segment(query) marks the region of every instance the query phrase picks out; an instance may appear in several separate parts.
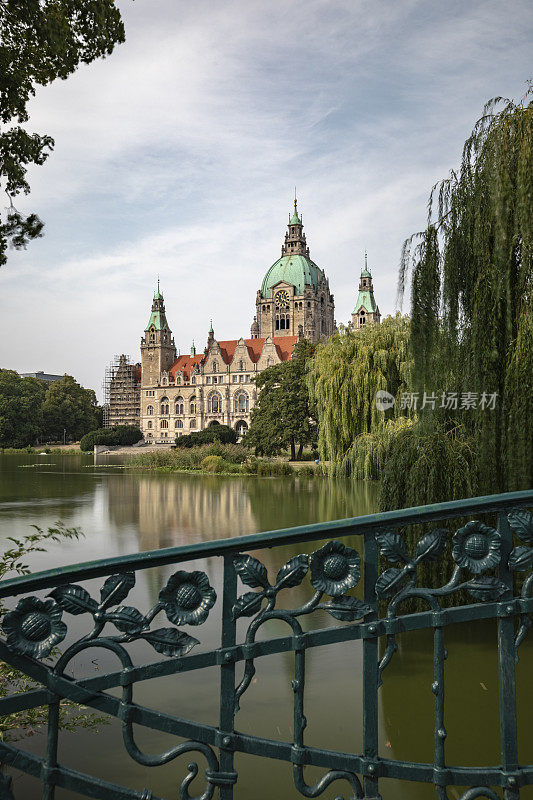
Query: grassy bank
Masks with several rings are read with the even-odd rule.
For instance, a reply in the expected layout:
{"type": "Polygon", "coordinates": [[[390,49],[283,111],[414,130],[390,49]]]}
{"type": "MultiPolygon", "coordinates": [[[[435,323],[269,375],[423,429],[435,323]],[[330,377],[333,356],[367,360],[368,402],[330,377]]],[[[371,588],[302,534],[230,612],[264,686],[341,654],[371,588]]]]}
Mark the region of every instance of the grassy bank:
{"type": "Polygon", "coordinates": [[[0,454],[36,454],[45,453],[48,455],[80,455],[79,447],[75,449],[71,448],[40,446],[35,447],[29,446],[22,448],[4,447],[0,448],[0,454]]]}
{"type": "Polygon", "coordinates": [[[126,465],[131,469],[150,469],[168,472],[179,471],[213,474],[275,476],[285,476],[292,475],[313,476],[322,474],[321,468],[309,464],[296,469],[287,462],[255,458],[243,445],[212,443],[192,448],[142,453],[134,454],[126,465]]]}

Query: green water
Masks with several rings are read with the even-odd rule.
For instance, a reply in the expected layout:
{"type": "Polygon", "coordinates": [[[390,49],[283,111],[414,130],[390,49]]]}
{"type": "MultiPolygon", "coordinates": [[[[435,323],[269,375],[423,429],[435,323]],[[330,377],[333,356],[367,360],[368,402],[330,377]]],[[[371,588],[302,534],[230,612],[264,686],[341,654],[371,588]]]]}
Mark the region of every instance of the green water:
{"type": "MultiPolygon", "coordinates": [[[[322,479],[234,478],[128,472],[118,466],[118,457],[102,457],[95,466],[92,456],[0,455],[0,541],[27,533],[33,523],[45,528],[59,520],[70,526],[80,526],[86,535],[81,541],[49,546],[47,551],[27,559],[34,570],[92,559],[370,513],[376,510],[377,486],[370,484],[322,479]]],[[[446,700],[447,762],[462,765],[499,764],[499,742],[496,631],[493,623],[447,628],[446,700]]],[[[394,759],[433,760],[432,636],[428,631],[401,636],[400,648],[387,669],[380,697],[380,755],[394,759]]],[[[306,744],[360,753],[362,741],[361,642],[308,650],[306,668],[306,744]]],[[[149,788],[158,796],[175,800],[190,754],[158,769],[141,767],[124,753],[119,724],[114,722],[95,735],[83,731],[60,735],[60,763],[136,789],[149,788]]],[[[292,654],[257,659],[255,680],[245,696],[235,725],[239,730],[284,740],[292,740],[292,654]]],[[[134,699],[144,705],[217,726],[218,722],[218,671],[211,668],[136,685],[134,699]]],[[[236,800],[266,800],[302,797],[292,786],[292,768],[285,763],[238,755],[236,800]]],[[[522,646],[518,669],[520,761],[533,762],[533,742],[529,722],[532,692],[533,649],[529,638],[522,646]]],[[[153,603],[173,568],[157,568],[138,575],[137,585],[127,601],[145,612],[153,603]]],[[[436,797],[433,787],[380,781],[383,800],[424,800],[436,797]]],[[[78,675],[118,668],[112,656],[95,650],[83,653],[73,665],[78,675]]],[[[161,752],[176,743],[174,738],[141,728],[136,734],[139,747],[149,753],[161,752]]],[[[218,646],[220,619],[215,609],[204,625],[192,631],[201,641],[200,649],[218,646]]],[[[286,547],[258,554],[272,574],[297,551],[286,547]]],[[[193,561],[187,568],[204,570],[220,596],[220,559],[193,561]]],[[[40,794],[37,782],[22,776],[15,781],[16,800],[37,800],[40,794]]],[[[79,635],[87,632],[88,617],[68,617],[69,628],[79,635]]],[[[330,800],[340,795],[349,797],[346,783],[334,783],[321,797],[330,800]]],[[[149,661],[154,652],[141,645],[129,648],[138,663],[149,661]]],[[[307,597],[304,586],[287,592],[287,604],[299,604],[307,597]]],[[[37,735],[23,743],[32,752],[43,753],[45,736],[37,735]]],[[[309,621],[314,627],[338,624],[324,614],[309,621]]],[[[307,767],[306,780],[312,784],[324,771],[307,767]]],[[[276,636],[283,630],[274,621],[263,635],[276,636]]],[[[103,581],[86,583],[94,597],[103,581]]],[[[57,800],[72,799],[76,795],[57,790],[57,800]]],[[[191,787],[198,794],[204,789],[199,777],[191,787]]],[[[454,788],[449,790],[450,800],[460,796],[454,788]]],[[[523,797],[533,797],[532,788],[523,790],[523,797]]]]}

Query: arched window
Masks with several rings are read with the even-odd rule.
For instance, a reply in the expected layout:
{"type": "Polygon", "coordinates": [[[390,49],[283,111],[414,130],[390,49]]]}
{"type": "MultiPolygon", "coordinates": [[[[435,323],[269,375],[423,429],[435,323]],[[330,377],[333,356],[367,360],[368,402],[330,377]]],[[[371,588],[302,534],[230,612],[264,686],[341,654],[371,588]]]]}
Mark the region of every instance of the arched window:
{"type": "Polygon", "coordinates": [[[183,421],[178,419],[176,420],[175,421],[175,428],[183,428],[183,421]]]}
{"type": "Polygon", "coordinates": [[[181,385],[182,381],[181,375],[176,375],[176,377],[175,381],[176,385],[181,385]]]}
{"type": "Polygon", "coordinates": [[[196,384],[196,378],[194,375],[191,380],[192,385],[193,384],[196,384]]]}
{"type": "Polygon", "coordinates": [[[196,397],[193,395],[190,399],[189,410],[190,414],[196,414],[196,397]]]}
{"type": "Polygon", "coordinates": [[[167,377],[163,377],[162,381],[162,385],[168,385],[168,379],[167,377]]]}
{"type": "Polygon", "coordinates": [[[150,331],[149,337],[150,343],[155,343],[155,328],[151,328],[150,331]]]}
{"type": "Polygon", "coordinates": [[[163,415],[168,415],[170,412],[170,405],[168,397],[164,396],[166,397],[161,398],[160,405],[160,414],[163,415]]]}
{"type": "Polygon", "coordinates": [[[360,326],[362,326],[366,324],[366,319],[364,310],[361,310],[360,315],[360,326]]]}
{"type": "Polygon", "coordinates": [[[244,361],[241,359],[239,362],[239,371],[244,371],[244,361]]]}
{"type": "Polygon", "coordinates": [[[149,421],[148,421],[147,425],[148,429],[152,429],[153,424],[151,420],[149,421]]]}
{"type": "Polygon", "coordinates": [[[222,399],[221,395],[217,392],[212,392],[208,398],[208,412],[213,413],[220,413],[222,410],[222,399]]]}
{"type": "Polygon", "coordinates": [[[243,391],[237,393],[234,397],[234,413],[245,413],[249,411],[249,398],[247,393],[243,391]]]}
{"type": "Polygon", "coordinates": [[[162,429],[166,429],[169,427],[169,423],[168,420],[161,420],[160,423],[160,428],[162,429]]]}
{"type": "Polygon", "coordinates": [[[184,402],[183,397],[179,396],[178,396],[175,401],[175,414],[183,414],[184,412],[184,402]]]}
{"type": "Polygon", "coordinates": [[[213,373],[217,373],[218,371],[218,365],[217,361],[214,360],[212,363],[212,371],[213,373]]]}
{"type": "Polygon", "coordinates": [[[272,366],[273,362],[273,359],[270,357],[268,357],[267,362],[267,367],[272,366]]]}
{"type": "Polygon", "coordinates": [[[154,407],[152,405],[148,405],[147,408],[147,415],[153,415],[154,411],[154,407]]]}

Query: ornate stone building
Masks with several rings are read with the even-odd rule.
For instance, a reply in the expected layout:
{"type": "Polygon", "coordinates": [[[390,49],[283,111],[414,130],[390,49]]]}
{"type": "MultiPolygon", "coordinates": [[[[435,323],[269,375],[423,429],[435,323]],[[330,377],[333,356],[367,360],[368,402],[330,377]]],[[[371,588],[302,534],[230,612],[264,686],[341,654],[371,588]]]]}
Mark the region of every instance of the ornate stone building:
{"type": "MultiPolygon", "coordinates": [[[[302,337],[318,343],[335,333],[334,302],[325,273],[310,257],[302,222],[295,199],[280,257],[267,271],[256,297],[256,312],[249,337],[231,340],[217,340],[211,323],[204,352],[197,353],[194,343],[189,356],[178,354],[167,318],[163,296],[158,285],[154,296],[149,320],[141,340],[141,361],[138,416],[145,440],[158,443],[171,442],[178,436],[202,429],[214,423],[230,425],[241,434],[247,430],[257,393],[253,380],[254,376],[269,366],[288,360],[293,356],[296,343],[302,337]]],[[[354,316],[360,304],[364,280],[365,313],[370,312],[372,317],[368,322],[379,322],[379,313],[374,301],[370,274],[366,270],[361,273],[360,295],[354,316]],[[371,300],[371,311],[367,295],[371,300]]],[[[117,410],[111,407],[109,417],[118,424],[117,410]]]]}

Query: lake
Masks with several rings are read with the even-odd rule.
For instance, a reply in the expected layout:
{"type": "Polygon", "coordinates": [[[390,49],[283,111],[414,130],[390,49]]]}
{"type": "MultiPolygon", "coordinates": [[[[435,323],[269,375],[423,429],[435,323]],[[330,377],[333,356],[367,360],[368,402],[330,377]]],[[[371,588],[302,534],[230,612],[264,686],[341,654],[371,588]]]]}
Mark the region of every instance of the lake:
{"type": "MultiPolygon", "coordinates": [[[[49,545],[45,553],[34,554],[26,560],[34,570],[99,558],[371,513],[376,510],[378,485],[347,480],[208,476],[129,471],[122,468],[119,456],[100,456],[96,465],[92,455],[73,456],[22,454],[0,455],[0,543],[7,548],[6,537],[27,535],[33,523],[45,529],[59,520],[69,527],[80,527],[85,535],[80,541],[49,545]]],[[[447,627],[446,698],[447,762],[468,765],[500,763],[496,629],[492,622],[447,627]]],[[[391,758],[433,761],[432,633],[423,631],[400,636],[400,648],[385,672],[380,704],[380,756],[391,758]]],[[[362,739],[361,642],[309,649],[306,668],[306,744],[339,750],[360,751],[362,739]]],[[[60,734],[60,761],[69,766],[136,789],[149,788],[157,795],[175,800],[190,757],[185,756],[163,767],[145,768],[130,759],[124,751],[119,723],[114,722],[93,733],[60,734]]],[[[258,659],[256,675],[235,722],[239,730],[285,740],[292,740],[292,653],[258,659]]],[[[218,670],[208,669],[148,682],[135,688],[135,700],[150,707],[211,724],[218,725],[218,670]]],[[[237,754],[236,767],[240,777],[234,794],[237,800],[266,800],[302,797],[293,787],[291,765],[237,754]]],[[[533,762],[533,738],[530,730],[533,654],[531,638],[522,645],[518,668],[520,761],[533,762]]],[[[146,611],[174,569],[164,567],[141,572],[128,602],[146,611]]],[[[383,800],[428,800],[435,797],[434,787],[384,781],[380,781],[383,800]]],[[[96,650],[83,652],[72,666],[78,675],[118,668],[112,656],[96,650]]],[[[138,730],[138,746],[155,754],[175,744],[174,738],[153,731],[138,730]]],[[[213,614],[196,632],[204,648],[218,645],[219,621],[213,614]]],[[[220,559],[191,561],[185,568],[204,570],[220,595],[220,559]]],[[[285,547],[261,553],[271,574],[300,549],[285,547]]],[[[16,800],[36,800],[41,796],[35,780],[22,776],[15,781],[16,800]]],[[[337,782],[321,796],[327,800],[341,795],[348,798],[347,783],[337,782]]],[[[32,752],[43,752],[46,737],[40,733],[23,743],[32,752]]],[[[150,652],[142,645],[129,648],[139,663],[150,660],[150,652]]],[[[316,781],[324,771],[306,768],[307,784],[316,781]]],[[[200,775],[190,789],[198,794],[203,790],[201,756],[200,775]]],[[[278,636],[279,624],[273,620],[265,635],[278,636]]],[[[78,796],[58,789],[57,800],[69,800],[78,796]]],[[[318,611],[320,626],[338,624],[318,611]]],[[[86,582],[94,597],[103,580],[86,582]]],[[[81,636],[88,617],[74,618],[81,636]]],[[[533,786],[522,790],[523,798],[533,798],[533,786]]],[[[450,800],[460,796],[458,790],[448,789],[450,800]]],[[[360,550],[360,542],[354,537],[349,543],[360,550]]],[[[302,586],[293,595],[300,603],[302,586]]]]}

